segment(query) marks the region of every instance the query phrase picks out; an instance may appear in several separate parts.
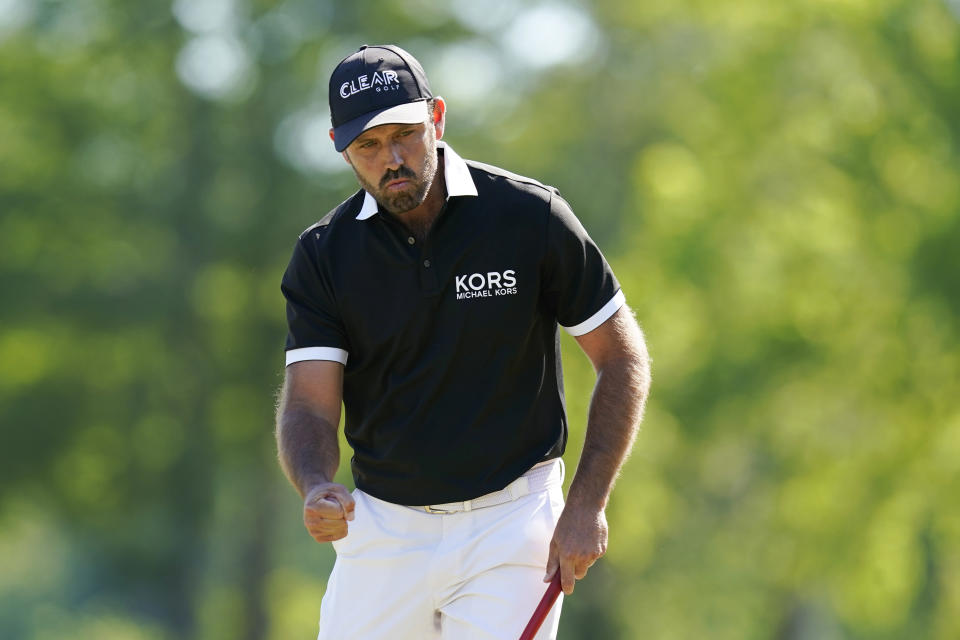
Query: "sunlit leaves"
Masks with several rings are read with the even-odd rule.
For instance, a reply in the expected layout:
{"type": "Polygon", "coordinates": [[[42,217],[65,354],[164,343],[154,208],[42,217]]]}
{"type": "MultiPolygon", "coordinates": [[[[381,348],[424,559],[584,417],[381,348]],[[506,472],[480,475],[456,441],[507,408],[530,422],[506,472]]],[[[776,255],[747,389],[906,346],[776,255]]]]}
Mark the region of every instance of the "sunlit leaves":
{"type": "MultiPolygon", "coordinates": [[[[653,391],[646,422],[609,505],[610,550],[565,606],[565,637],[730,639],[953,638],[960,636],[960,518],[960,416],[957,412],[960,212],[958,130],[960,47],[957,1],[825,0],[707,2],[451,3],[421,0],[374,11],[375,3],[258,2],[64,3],[0,0],[0,406],[5,517],[0,538],[0,634],[29,638],[233,638],[260,628],[266,638],[290,638],[313,630],[332,552],[311,542],[299,527],[298,502],[273,461],[271,412],[282,369],[283,308],[277,285],[296,235],[353,191],[353,176],[327,140],[326,73],[333,64],[358,44],[396,38],[424,61],[436,91],[451,102],[447,138],[463,154],[557,185],[609,258],[646,333],[653,358],[653,391]]],[[[563,337],[570,430],[568,484],[581,446],[594,373],[571,339],[563,337]]],[[[338,479],[349,483],[349,451],[344,442],[338,479]]]]}

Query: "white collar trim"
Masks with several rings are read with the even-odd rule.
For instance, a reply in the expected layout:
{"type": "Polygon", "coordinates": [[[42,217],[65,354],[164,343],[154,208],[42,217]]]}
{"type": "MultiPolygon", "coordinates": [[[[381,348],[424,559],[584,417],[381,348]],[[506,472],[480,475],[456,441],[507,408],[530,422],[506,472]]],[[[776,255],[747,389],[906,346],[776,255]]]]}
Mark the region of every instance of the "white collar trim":
{"type": "MultiPolygon", "coordinates": [[[[438,148],[444,149],[444,175],[448,199],[455,196],[479,196],[476,187],[465,161],[446,143],[438,140],[438,148]]],[[[364,201],[360,211],[355,219],[366,220],[378,212],[378,205],[375,199],[369,192],[365,192],[364,201]]]]}

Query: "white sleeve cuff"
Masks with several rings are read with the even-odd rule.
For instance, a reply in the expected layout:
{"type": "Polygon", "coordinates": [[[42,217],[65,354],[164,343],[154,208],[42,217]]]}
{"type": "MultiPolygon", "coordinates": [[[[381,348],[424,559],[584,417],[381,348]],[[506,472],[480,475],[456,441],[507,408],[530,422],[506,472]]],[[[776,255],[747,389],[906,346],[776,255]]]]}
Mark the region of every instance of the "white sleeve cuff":
{"type": "Polygon", "coordinates": [[[286,352],[286,366],[300,361],[315,360],[334,361],[346,365],[348,357],[348,352],[342,349],[329,347],[309,347],[303,348],[293,349],[286,352]]]}
{"type": "Polygon", "coordinates": [[[611,300],[593,315],[585,321],[570,327],[563,327],[569,334],[576,337],[586,334],[599,326],[613,315],[625,302],[625,297],[622,290],[618,290],[611,300]]]}

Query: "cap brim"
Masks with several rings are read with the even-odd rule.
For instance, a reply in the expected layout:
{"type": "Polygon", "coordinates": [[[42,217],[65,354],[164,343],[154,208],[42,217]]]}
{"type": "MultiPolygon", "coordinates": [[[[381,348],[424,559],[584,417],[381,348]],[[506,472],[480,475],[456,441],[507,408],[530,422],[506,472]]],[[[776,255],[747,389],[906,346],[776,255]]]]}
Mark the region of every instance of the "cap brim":
{"type": "Polygon", "coordinates": [[[370,112],[334,128],[334,144],[337,151],[342,152],[364,131],[374,127],[386,124],[416,124],[425,122],[427,116],[423,99],[414,102],[406,103],[377,111],[370,112]]]}

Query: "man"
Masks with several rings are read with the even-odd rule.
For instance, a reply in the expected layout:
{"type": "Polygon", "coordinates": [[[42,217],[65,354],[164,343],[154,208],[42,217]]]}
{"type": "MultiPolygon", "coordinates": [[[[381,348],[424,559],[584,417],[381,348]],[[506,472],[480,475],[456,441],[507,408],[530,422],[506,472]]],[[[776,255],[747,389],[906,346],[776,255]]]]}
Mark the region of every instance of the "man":
{"type": "MultiPolygon", "coordinates": [[[[332,541],[338,556],[321,606],[319,639],[517,638],[551,578],[559,570],[565,595],[606,550],[607,530],[604,509],[617,474],[633,442],[650,381],[644,339],[605,260],[556,189],[487,165],[464,161],[444,142],[445,102],[433,96],[421,65],[397,46],[364,46],[338,64],[330,79],[331,137],[363,188],[300,236],[282,283],[288,312],[287,367],[276,420],[280,464],[304,500],[304,524],[318,542],[332,541]],[[583,451],[565,506],[560,487],[567,434],[557,324],[574,335],[598,372],[583,451]],[[339,458],[337,435],[342,401],[346,412],[345,433],[351,446],[354,493],[333,481],[339,458]]],[[[537,638],[555,638],[559,616],[559,601],[537,638]]]]}

